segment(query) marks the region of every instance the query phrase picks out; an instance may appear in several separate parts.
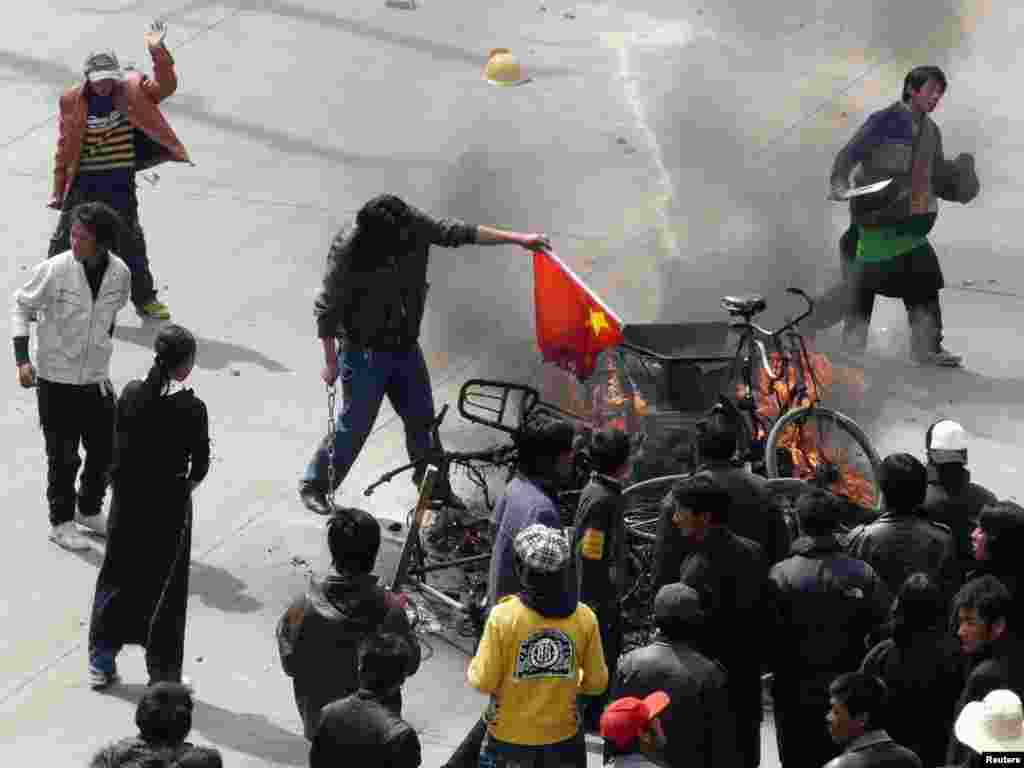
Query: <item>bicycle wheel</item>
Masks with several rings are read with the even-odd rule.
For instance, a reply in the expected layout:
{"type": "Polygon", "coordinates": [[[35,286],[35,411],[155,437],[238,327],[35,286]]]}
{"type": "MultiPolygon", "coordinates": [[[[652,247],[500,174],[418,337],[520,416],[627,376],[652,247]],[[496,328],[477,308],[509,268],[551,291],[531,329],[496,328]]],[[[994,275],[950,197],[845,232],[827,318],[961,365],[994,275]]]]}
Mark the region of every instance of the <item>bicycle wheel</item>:
{"type": "Polygon", "coordinates": [[[880,460],[863,431],[852,419],[834,410],[813,406],[788,410],[774,425],[766,441],[765,459],[768,478],[788,477],[806,481],[829,490],[859,507],[876,513],[881,510],[882,499],[879,478],[880,460]]]}

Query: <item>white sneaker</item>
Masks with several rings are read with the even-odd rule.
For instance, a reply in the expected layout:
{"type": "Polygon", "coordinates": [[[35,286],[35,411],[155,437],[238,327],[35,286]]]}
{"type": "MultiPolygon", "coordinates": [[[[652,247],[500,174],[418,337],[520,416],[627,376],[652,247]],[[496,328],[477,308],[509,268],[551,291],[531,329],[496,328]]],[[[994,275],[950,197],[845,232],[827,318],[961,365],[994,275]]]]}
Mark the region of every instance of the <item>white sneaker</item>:
{"type": "Polygon", "coordinates": [[[84,550],[92,548],[90,544],[76,529],[73,522],[69,521],[52,528],[49,539],[63,548],[70,550],[84,550]]]}
{"type": "Polygon", "coordinates": [[[73,520],[79,525],[100,536],[106,537],[107,533],[107,521],[102,512],[88,516],[84,516],[76,512],[73,520]]]}

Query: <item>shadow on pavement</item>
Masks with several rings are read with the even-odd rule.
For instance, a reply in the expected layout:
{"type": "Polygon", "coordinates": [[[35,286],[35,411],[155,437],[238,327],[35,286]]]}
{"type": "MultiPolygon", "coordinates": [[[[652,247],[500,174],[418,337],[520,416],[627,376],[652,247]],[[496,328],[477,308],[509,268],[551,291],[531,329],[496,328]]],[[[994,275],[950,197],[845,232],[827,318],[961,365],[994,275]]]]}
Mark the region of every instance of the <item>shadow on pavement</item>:
{"type": "MultiPolygon", "coordinates": [[[[198,734],[212,746],[249,755],[274,765],[305,766],[308,761],[309,744],[303,736],[284,729],[262,715],[251,713],[237,713],[207,703],[196,698],[193,714],[193,737],[198,734]]],[[[147,688],[141,684],[128,684],[111,688],[108,695],[136,704],[147,688]]]]}
{"type": "MultiPolygon", "coordinates": [[[[288,368],[281,363],[255,350],[243,346],[201,337],[197,337],[197,347],[196,366],[205,370],[221,370],[233,363],[250,363],[261,367],[270,372],[277,373],[290,372],[288,368]]],[[[114,336],[119,340],[152,349],[156,336],[162,325],[154,322],[146,322],[140,326],[116,326],[114,336]]]]}
{"type": "Polygon", "coordinates": [[[205,605],[230,613],[252,613],[258,611],[264,606],[263,602],[244,592],[248,585],[225,569],[192,560],[189,582],[189,594],[198,596],[205,605]]]}
{"type": "MultiPolygon", "coordinates": [[[[189,595],[197,595],[206,606],[230,613],[255,613],[265,606],[263,602],[246,593],[247,584],[225,569],[192,560],[189,581],[189,595]]],[[[101,537],[87,536],[94,543],[90,549],[71,551],[71,553],[98,569],[102,566],[105,555],[101,537]]]]}

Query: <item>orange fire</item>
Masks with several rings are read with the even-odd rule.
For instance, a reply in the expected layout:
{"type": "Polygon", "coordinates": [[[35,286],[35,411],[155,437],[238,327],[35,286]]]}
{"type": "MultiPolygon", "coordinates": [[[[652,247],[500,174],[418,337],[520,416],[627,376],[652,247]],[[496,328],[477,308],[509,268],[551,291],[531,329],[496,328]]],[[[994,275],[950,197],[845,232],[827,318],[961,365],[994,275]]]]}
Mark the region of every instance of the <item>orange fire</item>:
{"type": "MultiPolygon", "coordinates": [[[[826,355],[815,352],[809,348],[807,361],[801,359],[804,392],[798,396],[793,391],[798,385],[798,372],[795,361],[791,363],[782,377],[782,358],[775,352],[769,358],[773,377],[779,377],[773,381],[763,368],[758,368],[757,387],[754,397],[758,413],[772,421],[780,417],[782,409],[804,407],[816,402],[836,385],[841,383],[861,397],[866,390],[862,371],[833,365],[826,355]]],[[[875,501],[874,487],[865,477],[850,466],[850,458],[843,449],[834,449],[835,455],[824,454],[819,448],[820,441],[814,423],[800,425],[791,423],[780,436],[778,445],[789,452],[793,466],[793,477],[808,480],[814,478],[816,469],[823,461],[838,468],[840,479],[829,488],[833,493],[845,497],[863,507],[872,508],[875,501]]],[[[737,384],[737,395],[742,398],[743,386],[737,384]]],[[[762,440],[768,436],[762,433],[755,437],[762,440]]]]}

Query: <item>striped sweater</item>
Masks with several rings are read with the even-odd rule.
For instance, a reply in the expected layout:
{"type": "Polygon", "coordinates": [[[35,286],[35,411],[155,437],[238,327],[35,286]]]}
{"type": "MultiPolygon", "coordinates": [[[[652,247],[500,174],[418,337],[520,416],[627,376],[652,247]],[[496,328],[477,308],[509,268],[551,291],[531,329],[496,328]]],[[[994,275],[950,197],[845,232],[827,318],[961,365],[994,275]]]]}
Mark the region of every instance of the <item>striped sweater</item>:
{"type": "Polygon", "coordinates": [[[113,99],[90,93],[86,133],[83,139],[79,183],[87,199],[103,201],[121,210],[130,203],[134,197],[136,161],[135,129],[124,114],[113,107],[113,99]]]}

